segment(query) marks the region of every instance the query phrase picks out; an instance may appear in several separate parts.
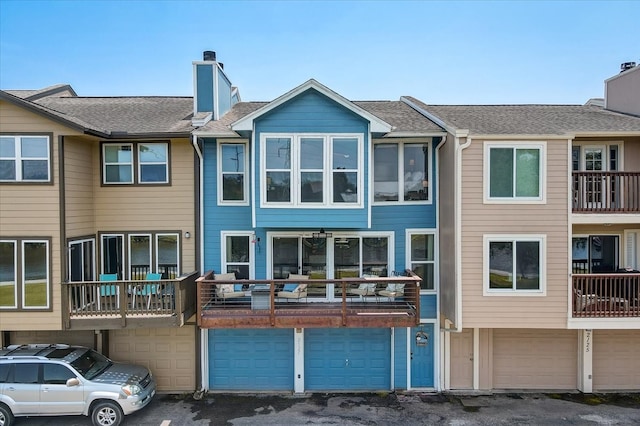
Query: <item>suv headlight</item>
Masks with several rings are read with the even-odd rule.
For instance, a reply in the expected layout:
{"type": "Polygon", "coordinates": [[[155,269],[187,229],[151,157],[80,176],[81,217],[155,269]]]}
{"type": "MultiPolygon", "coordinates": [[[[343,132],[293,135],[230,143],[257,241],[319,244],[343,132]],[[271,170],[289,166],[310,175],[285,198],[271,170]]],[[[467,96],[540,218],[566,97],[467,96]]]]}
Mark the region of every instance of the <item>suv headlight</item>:
{"type": "Polygon", "coordinates": [[[128,396],[136,395],[140,393],[143,389],[139,386],[134,384],[129,384],[122,387],[122,391],[128,396]]]}

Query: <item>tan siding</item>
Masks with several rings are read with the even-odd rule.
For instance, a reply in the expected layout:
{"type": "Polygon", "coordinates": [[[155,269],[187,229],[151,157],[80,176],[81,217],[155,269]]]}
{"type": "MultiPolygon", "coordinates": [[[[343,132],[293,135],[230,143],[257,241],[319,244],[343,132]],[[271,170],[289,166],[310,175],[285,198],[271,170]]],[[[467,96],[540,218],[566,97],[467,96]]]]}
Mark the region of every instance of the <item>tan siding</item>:
{"type": "Polygon", "coordinates": [[[609,390],[640,390],[640,370],[638,366],[638,353],[640,353],[640,330],[595,330],[593,342],[593,388],[598,391],[609,390]]]}
{"type": "Polygon", "coordinates": [[[52,176],[53,184],[12,184],[0,185],[0,236],[15,237],[35,237],[50,238],[50,247],[51,293],[50,304],[53,310],[48,312],[31,311],[27,312],[0,312],[0,326],[2,330],[61,330],[60,295],[61,269],[60,234],[59,170],[58,153],[58,136],[62,134],[74,134],[78,133],[42,116],[17,107],[5,101],[0,101],[0,132],[17,134],[39,132],[51,134],[52,140],[51,148],[52,160],[52,176]]]}
{"type": "Polygon", "coordinates": [[[94,199],[93,195],[94,175],[98,172],[94,169],[99,168],[98,162],[92,160],[96,157],[95,153],[98,149],[96,141],[73,138],[65,138],[64,146],[65,160],[65,194],[67,237],[71,238],[81,236],[91,235],[95,233],[94,199]]]}
{"type": "MultiPolygon", "coordinates": [[[[195,167],[193,149],[188,139],[172,140],[170,151],[171,155],[171,186],[100,186],[100,170],[95,170],[94,181],[95,186],[94,205],[96,228],[98,232],[153,231],[174,231],[189,232],[195,236],[195,217],[194,212],[195,198],[194,179],[195,167]],[[122,219],[126,212],[126,220],[122,219]]],[[[182,251],[182,271],[187,272],[196,270],[195,259],[195,238],[187,239],[183,236],[181,243],[182,251]]],[[[99,152],[94,150],[94,164],[99,164],[99,152]]]]}
{"type": "Polygon", "coordinates": [[[483,204],[483,167],[484,141],[474,140],[469,148],[463,151],[462,202],[462,249],[463,327],[492,328],[521,327],[558,328],[566,327],[568,304],[567,296],[568,274],[568,155],[568,141],[546,141],[547,172],[546,181],[546,204],[483,204]],[[483,296],[483,236],[488,234],[537,234],[546,235],[546,297],[506,296],[483,296]]]}

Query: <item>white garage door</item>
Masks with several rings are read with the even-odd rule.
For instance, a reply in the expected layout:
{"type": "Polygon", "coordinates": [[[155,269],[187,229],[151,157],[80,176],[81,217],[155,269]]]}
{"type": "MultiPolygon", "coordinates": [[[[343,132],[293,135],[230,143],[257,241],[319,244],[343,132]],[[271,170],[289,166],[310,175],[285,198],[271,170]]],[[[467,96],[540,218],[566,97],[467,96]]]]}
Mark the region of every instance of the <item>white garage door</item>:
{"type": "Polygon", "coordinates": [[[573,330],[517,330],[495,329],[493,333],[493,388],[498,389],[556,389],[560,390],[577,389],[577,332],[573,330]]]}
{"type": "Polygon", "coordinates": [[[109,332],[109,357],[115,361],[132,363],[148,367],[152,372],[158,384],[158,391],[174,392],[193,391],[196,387],[196,355],[195,326],[187,325],[179,328],[137,329],[113,330],[109,332]]]}
{"type": "Polygon", "coordinates": [[[640,364],[639,360],[640,348],[640,330],[595,330],[593,338],[593,389],[598,391],[609,390],[640,390],[640,364]]]}

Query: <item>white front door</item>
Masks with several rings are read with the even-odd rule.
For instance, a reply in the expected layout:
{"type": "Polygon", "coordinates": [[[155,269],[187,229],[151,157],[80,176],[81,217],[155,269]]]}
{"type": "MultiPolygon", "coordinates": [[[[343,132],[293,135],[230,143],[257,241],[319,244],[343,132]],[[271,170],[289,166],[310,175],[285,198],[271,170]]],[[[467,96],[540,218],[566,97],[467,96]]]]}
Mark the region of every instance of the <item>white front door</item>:
{"type": "Polygon", "coordinates": [[[586,177],[583,188],[583,199],[586,203],[586,207],[591,208],[599,208],[605,206],[607,202],[607,189],[604,175],[600,177],[598,172],[603,172],[607,170],[606,146],[585,146],[583,150],[583,163],[586,172],[595,172],[593,176],[586,177]]]}

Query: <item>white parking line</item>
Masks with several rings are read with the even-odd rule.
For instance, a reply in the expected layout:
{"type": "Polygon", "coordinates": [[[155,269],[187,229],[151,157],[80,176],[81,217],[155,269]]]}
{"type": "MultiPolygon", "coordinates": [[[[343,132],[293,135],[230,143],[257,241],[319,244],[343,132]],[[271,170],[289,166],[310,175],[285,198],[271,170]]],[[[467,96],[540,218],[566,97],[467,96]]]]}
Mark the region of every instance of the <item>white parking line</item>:
{"type": "Polygon", "coordinates": [[[171,420],[166,420],[162,421],[162,422],[160,426],[169,426],[171,422],[171,420]]]}

